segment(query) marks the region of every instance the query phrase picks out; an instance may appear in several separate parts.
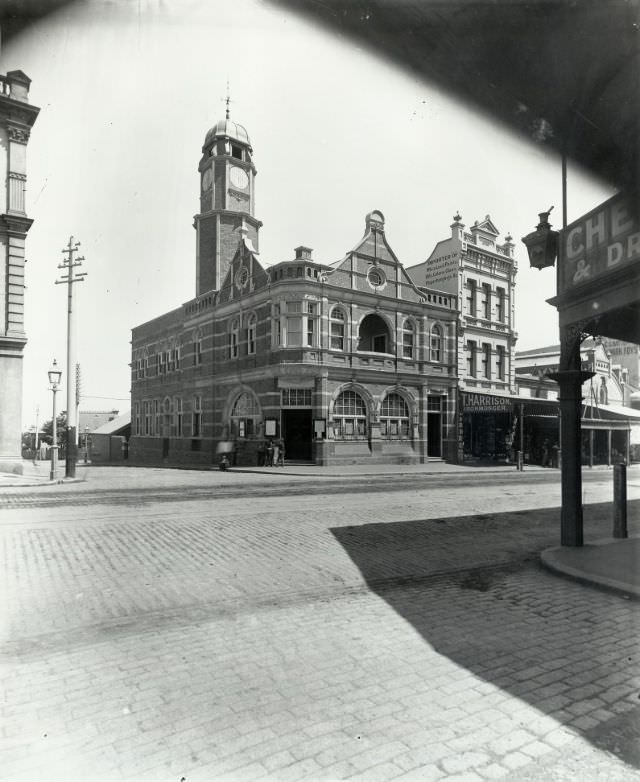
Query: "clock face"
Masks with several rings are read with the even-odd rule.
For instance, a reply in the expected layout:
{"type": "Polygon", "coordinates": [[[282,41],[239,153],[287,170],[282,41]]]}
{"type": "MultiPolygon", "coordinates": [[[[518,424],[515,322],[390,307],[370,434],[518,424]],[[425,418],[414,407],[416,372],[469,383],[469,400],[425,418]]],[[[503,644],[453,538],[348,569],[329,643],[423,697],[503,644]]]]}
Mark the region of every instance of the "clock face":
{"type": "Polygon", "coordinates": [[[244,170],[238,167],[232,167],[230,171],[230,180],[232,185],[237,188],[244,190],[248,186],[249,182],[248,176],[244,170]]]}
{"type": "Polygon", "coordinates": [[[212,179],[212,172],[211,168],[207,168],[203,174],[202,179],[202,190],[205,191],[209,189],[211,185],[212,179]]]}

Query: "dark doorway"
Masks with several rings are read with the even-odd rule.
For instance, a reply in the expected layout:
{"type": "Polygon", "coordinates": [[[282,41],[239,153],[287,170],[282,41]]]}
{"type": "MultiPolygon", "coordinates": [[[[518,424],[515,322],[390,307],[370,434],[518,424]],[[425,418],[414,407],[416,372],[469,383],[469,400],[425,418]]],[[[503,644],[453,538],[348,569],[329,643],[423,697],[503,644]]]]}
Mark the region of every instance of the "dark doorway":
{"type": "Polygon", "coordinates": [[[312,456],[312,410],[282,410],[282,434],[285,444],[285,459],[290,460],[311,460],[312,456]]]}
{"type": "Polygon", "coordinates": [[[442,457],[441,415],[440,412],[428,412],[427,417],[427,457],[442,457]]]}

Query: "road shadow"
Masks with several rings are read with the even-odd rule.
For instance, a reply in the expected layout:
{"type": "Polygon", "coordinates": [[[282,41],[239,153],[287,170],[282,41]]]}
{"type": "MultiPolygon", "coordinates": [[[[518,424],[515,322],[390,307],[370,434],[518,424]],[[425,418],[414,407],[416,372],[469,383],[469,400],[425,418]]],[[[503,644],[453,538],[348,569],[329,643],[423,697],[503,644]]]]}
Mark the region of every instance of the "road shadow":
{"type": "MultiPolygon", "coordinates": [[[[631,765],[640,768],[640,743],[634,727],[640,725],[640,700],[637,675],[640,652],[637,638],[640,607],[637,602],[544,572],[539,563],[539,551],[557,544],[558,529],[549,524],[549,513],[559,516],[559,512],[547,510],[337,527],[330,531],[360,571],[368,586],[423,637],[430,647],[482,681],[531,706],[554,721],[550,725],[567,726],[598,748],[612,752],[631,765]]],[[[604,503],[585,507],[585,540],[610,534],[610,504],[604,503]]],[[[637,519],[640,502],[630,504],[629,518],[637,519]]]]}

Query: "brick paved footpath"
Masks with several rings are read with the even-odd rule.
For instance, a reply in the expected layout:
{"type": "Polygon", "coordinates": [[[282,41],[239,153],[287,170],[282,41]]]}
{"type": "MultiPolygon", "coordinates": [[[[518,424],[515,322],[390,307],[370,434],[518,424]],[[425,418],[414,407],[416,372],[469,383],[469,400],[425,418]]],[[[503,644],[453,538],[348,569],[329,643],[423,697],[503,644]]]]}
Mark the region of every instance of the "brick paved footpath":
{"type": "MultiPolygon", "coordinates": [[[[130,507],[76,505],[0,511],[3,546],[3,718],[0,778],[15,780],[203,780],[462,779],[638,779],[639,604],[554,577],[538,568],[532,553],[557,541],[557,512],[523,510],[553,504],[558,487],[515,487],[495,498],[489,485],[468,495],[443,488],[395,494],[357,495],[315,496],[247,503],[239,500],[150,503],[133,499],[130,507]]],[[[587,537],[606,531],[601,509],[587,507],[587,537]]],[[[588,487],[593,499],[607,499],[608,485],[588,487]]]]}

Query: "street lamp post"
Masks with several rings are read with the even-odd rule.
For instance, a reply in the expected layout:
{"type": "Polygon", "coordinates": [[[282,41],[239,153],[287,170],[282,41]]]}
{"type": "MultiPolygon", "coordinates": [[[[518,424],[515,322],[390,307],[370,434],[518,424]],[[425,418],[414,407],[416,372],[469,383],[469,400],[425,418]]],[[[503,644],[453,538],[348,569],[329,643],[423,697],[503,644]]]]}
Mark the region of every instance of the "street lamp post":
{"type": "Polygon", "coordinates": [[[53,412],[52,435],[51,461],[50,480],[56,480],[58,448],[57,441],[56,406],[56,396],[62,373],[57,367],[57,361],[54,359],[52,368],[48,372],[48,377],[53,396],[53,412]]]}
{"type": "Polygon", "coordinates": [[[89,427],[90,426],[86,425],[84,435],[84,463],[87,464],[88,462],[88,447],[89,427]]]}

